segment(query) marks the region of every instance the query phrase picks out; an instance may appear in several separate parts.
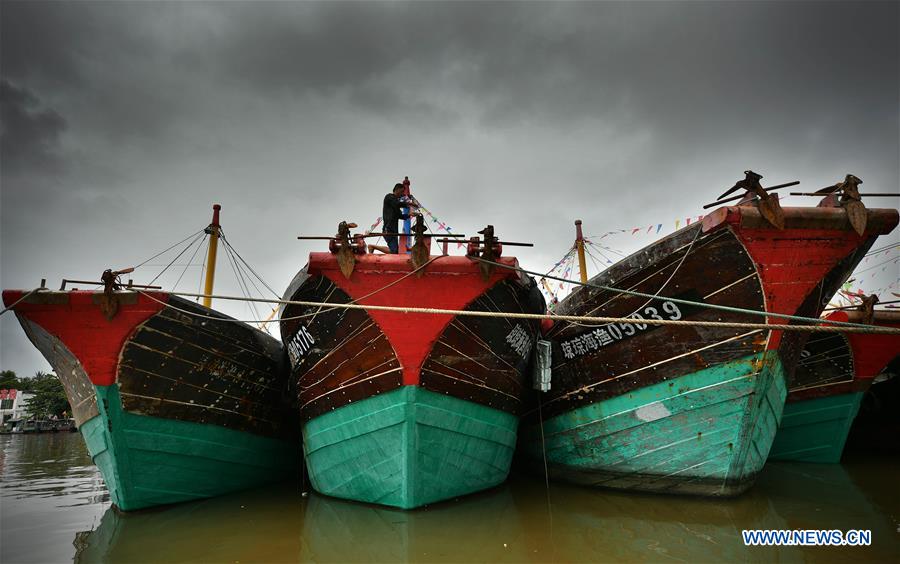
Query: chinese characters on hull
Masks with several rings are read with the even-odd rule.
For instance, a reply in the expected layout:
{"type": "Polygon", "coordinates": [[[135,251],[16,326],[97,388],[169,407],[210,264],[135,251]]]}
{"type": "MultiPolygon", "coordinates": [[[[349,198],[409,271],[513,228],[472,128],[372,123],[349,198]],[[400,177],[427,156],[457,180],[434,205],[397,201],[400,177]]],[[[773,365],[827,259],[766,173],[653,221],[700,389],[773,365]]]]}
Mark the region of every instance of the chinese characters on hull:
{"type": "MultiPolygon", "coordinates": [[[[590,331],[560,342],[563,357],[568,360],[585,355],[593,353],[618,342],[660,326],[643,323],[623,323],[609,324],[595,328],[590,331]]],[[[681,308],[673,302],[666,300],[659,307],[653,306],[647,306],[627,317],[637,320],[651,319],[660,320],[677,320],[682,319],[684,315],[681,308]]]]}

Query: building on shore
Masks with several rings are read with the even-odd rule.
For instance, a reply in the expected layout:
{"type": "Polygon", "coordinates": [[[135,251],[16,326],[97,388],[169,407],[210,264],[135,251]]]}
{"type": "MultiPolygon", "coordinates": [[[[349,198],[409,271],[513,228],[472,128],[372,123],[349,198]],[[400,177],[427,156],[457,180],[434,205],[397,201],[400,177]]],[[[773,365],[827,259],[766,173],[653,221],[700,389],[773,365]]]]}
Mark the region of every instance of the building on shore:
{"type": "Polygon", "coordinates": [[[27,415],[27,406],[34,394],[14,389],[2,389],[0,392],[0,426],[5,426],[8,422],[25,419],[27,415]]]}

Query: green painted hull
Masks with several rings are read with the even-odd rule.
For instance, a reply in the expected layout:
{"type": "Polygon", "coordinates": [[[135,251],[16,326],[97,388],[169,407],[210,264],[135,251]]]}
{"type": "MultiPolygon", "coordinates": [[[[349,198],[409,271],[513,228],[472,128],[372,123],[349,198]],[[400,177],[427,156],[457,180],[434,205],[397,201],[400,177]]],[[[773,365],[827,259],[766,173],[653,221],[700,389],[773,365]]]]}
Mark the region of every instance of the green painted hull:
{"type": "Polygon", "coordinates": [[[839,463],[851,427],[860,407],[864,392],[854,392],[839,395],[793,402],[786,404],[782,421],[769,458],[775,460],[827,463],[839,463]]]}
{"type": "Polygon", "coordinates": [[[232,430],[217,426],[141,415],[123,411],[117,385],[95,387],[100,414],[84,422],[80,429],[93,460],[102,473],[113,503],[121,510],[126,511],[216,496],[295,476],[299,465],[297,450],[291,443],[232,430]]]}
{"type": "MultiPolygon", "coordinates": [[[[553,417],[544,422],[543,431],[547,462],[552,476],[577,483],[621,489],[715,496],[735,495],[747,489],[765,463],[782,414],[786,393],[784,373],[776,353],[748,357],[651,385],[553,417]]],[[[542,460],[540,428],[532,427],[523,439],[523,448],[533,460],[542,460]]]]}
{"type": "Polygon", "coordinates": [[[330,496],[409,509],[489,488],[502,483],[508,474],[516,442],[518,418],[508,413],[471,402],[432,392],[416,386],[404,386],[398,389],[349,404],[311,420],[303,426],[304,452],[311,482],[316,491],[330,496]]]}

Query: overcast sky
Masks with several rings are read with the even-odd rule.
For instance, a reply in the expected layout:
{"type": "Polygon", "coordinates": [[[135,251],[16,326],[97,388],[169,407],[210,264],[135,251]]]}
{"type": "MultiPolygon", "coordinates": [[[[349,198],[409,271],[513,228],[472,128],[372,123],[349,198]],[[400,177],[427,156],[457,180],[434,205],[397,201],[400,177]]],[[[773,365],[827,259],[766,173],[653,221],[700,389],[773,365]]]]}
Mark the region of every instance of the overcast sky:
{"type": "MultiPolygon", "coordinates": [[[[503,239],[536,242],[535,249],[515,249],[525,267],[546,271],[571,246],[574,218],[584,219],[586,234],[664,223],[660,236],[675,229],[674,220],[696,215],[749,167],[764,175],[763,185],[798,180],[809,190],[832,184],[851,171],[873,192],[897,191],[900,179],[899,3],[846,2],[414,3],[4,2],[0,5],[2,108],[0,286],[32,289],[43,277],[55,288],[61,278],[96,279],[104,268],[132,266],[209,223],[212,203],[222,204],[222,224],[231,243],[279,294],[318,244],[296,241],[297,234],[331,235],[342,218],[368,227],[380,214],[382,196],[407,174],[416,197],[455,231],[471,233],[491,222],[503,239]]],[[[0,367],[28,375],[50,367],[29,343],[12,315],[0,317],[0,367]]],[[[897,262],[858,275],[869,292],[897,281],[897,262]]],[[[626,253],[649,243],[656,235],[628,234],[607,237],[604,242],[626,253]]],[[[217,292],[240,294],[230,267],[220,262],[217,292]]],[[[189,266],[179,289],[197,291],[200,272],[189,266]]],[[[217,304],[237,318],[254,317],[243,304],[217,304]]],[[[147,265],[131,276],[147,283],[162,267],[147,265]]],[[[898,207],[897,200],[868,200],[869,206],[898,207]]],[[[785,204],[815,204],[811,198],[791,198],[785,204]]],[[[899,240],[896,233],[875,246],[899,240]]]]}

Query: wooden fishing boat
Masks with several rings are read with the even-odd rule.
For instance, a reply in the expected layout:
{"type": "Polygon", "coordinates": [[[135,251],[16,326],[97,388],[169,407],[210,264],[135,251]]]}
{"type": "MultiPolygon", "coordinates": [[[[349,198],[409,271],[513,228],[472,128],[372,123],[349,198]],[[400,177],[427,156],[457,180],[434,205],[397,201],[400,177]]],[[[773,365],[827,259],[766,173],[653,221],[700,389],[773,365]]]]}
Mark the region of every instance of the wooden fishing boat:
{"type": "Polygon", "coordinates": [[[286,301],[366,305],[368,309],[343,309],[297,304],[287,305],[281,313],[281,332],[296,381],[302,422],[303,450],[312,487],[321,494],[407,509],[492,487],[506,479],[516,442],[517,426],[523,403],[531,351],[539,330],[539,322],[505,318],[505,313],[542,313],[546,305],[533,280],[513,269],[486,267],[473,256],[489,256],[512,268],[518,264],[514,257],[501,257],[502,247],[488,226],[483,244],[477,236],[468,244],[468,256],[429,255],[430,243],[420,219],[412,253],[380,255],[366,254],[362,236],[350,237],[348,224],[343,222],[329,252],[311,252],[308,264],[298,273],[283,296],[286,301]],[[370,309],[373,305],[495,312],[495,318],[407,313],[370,309]]]}
{"type": "MultiPolygon", "coordinates": [[[[890,232],[898,222],[897,210],[864,210],[862,234],[857,233],[844,206],[829,204],[814,208],[781,208],[776,197],[758,186],[760,176],[748,170],[747,179],[735,185],[747,190],[740,205],[720,207],[699,222],[684,228],[631,255],[590,280],[592,287],[580,287],[559,304],[555,313],[584,316],[635,317],[636,324],[590,326],[558,323],[545,334],[552,342],[552,389],[541,397],[539,413],[532,413],[521,435],[521,448],[542,471],[545,462],[552,477],[584,484],[630,490],[719,496],[736,495],[749,487],[766,460],[781,417],[787,390],[786,383],[805,341],[805,333],[752,329],[640,324],[641,318],[762,323],[757,311],[815,318],[880,234],[890,232]],[[612,287],[660,297],[651,299],[615,291],[612,287]],[[728,313],[705,305],[739,307],[728,313]]],[[[768,317],[768,323],[787,323],[784,319],[768,317]]]]}
{"type": "MultiPolygon", "coordinates": [[[[783,418],[769,456],[773,460],[783,460],[826,463],[839,463],[850,430],[863,398],[875,379],[891,362],[900,357],[900,335],[867,334],[813,333],[805,347],[790,382],[783,418]]],[[[900,312],[877,310],[873,312],[873,319],[869,319],[864,311],[833,311],[826,319],[900,328],[900,312]]]]}
{"type": "Polygon", "coordinates": [[[850,430],[845,447],[858,451],[891,455],[900,454],[900,442],[894,439],[900,435],[900,357],[895,357],[882,372],[874,379],[870,388],[863,397],[859,410],[850,430]]]}
{"type": "MultiPolygon", "coordinates": [[[[205,306],[165,292],[119,286],[115,272],[104,273],[104,291],[4,290],[3,302],[13,310],[30,340],[49,362],[62,383],[80,431],[95,464],[99,467],[115,507],[125,511],[215,496],[296,475],[299,464],[292,428],[288,376],[280,343],[270,335],[205,306]]],[[[211,293],[214,268],[209,267],[207,293],[211,293]]],[[[218,230],[218,205],[210,229],[218,230]]],[[[214,258],[215,243],[209,243],[214,258]]]]}

